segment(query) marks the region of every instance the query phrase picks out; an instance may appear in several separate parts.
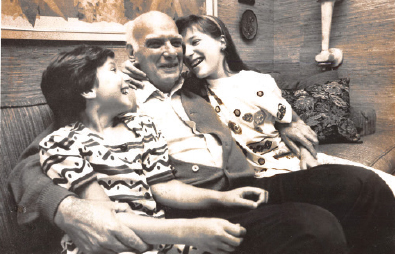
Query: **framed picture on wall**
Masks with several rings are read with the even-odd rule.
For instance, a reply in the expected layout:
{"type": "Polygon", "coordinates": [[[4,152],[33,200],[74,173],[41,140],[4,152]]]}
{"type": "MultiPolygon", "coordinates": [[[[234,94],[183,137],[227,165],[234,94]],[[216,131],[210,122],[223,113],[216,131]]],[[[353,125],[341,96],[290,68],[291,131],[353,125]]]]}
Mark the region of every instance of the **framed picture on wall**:
{"type": "Polygon", "coordinates": [[[78,40],[101,41],[124,41],[124,37],[123,24],[145,12],[152,10],[158,10],[166,13],[175,19],[182,16],[192,14],[207,14],[217,16],[217,0],[21,0],[17,1],[13,0],[1,0],[1,39],[34,39],[57,40],[78,40]]]}

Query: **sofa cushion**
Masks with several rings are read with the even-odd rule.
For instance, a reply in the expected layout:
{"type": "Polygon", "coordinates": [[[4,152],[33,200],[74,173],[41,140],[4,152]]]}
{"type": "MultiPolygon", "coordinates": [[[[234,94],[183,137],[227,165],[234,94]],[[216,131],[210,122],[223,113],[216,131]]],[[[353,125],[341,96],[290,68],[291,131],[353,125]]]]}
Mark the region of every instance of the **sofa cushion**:
{"type": "Polygon", "coordinates": [[[295,90],[291,89],[282,89],[283,96],[291,105],[296,113],[300,116],[302,120],[312,128],[317,134],[320,143],[356,142],[359,142],[360,137],[354,123],[350,118],[349,80],[350,79],[345,79],[331,80],[320,83],[315,83],[302,89],[295,90]]]}
{"type": "Polygon", "coordinates": [[[22,152],[34,139],[39,134],[52,122],[52,114],[48,106],[44,104],[42,105],[35,105],[24,107],[8,107],[2,105],[1,112],[1,155],[0,186],[0,212],[1,216],[0,221],[0,253],[18,254],[23,253],[61,253],[58,249],[52,252],[53,248],[59,248],[59,235],[55,235],[53,230],[49,227],[48,223],[36,223],[32,225],[19,226],[17,222],[16,216],[18,212],[23,212],[23,209],[18,209],[12,196],[8,189],[8,179],[13,167],[18,163],[18,158],[22,152]]]}
{"type": "Polygon", "coordinates": [[[327,144],[318,146],[318,151],[321,152],[364,164],[365,165],[378,169],[391,174],[395,174],[395,130],[391,131],[379,131],[372,135],[364,136],[360,139],[364,142],[361,144],[353,143],[343,144],[327,144]]]}

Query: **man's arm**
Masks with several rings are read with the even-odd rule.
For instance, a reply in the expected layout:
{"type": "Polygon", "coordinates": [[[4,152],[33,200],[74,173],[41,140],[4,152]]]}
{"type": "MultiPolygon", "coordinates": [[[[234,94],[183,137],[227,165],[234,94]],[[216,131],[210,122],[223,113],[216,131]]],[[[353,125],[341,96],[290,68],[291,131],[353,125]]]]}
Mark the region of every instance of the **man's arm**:
{"type": "Polygon", "coordinates": [[[291,150],[300,158],[300,146],[305,147],[313,156],[315,159],[317,153],[314,146],[318,145],[318,141],[316,133],[306,124],[300,118],[296,113],[297,112],[292,111],[292,122],[288,124],[289,123],[278,123],[277,121],[275,126],[277,130],[279,130],[282,139],[291,150]]]}
{"type": "MultiPolygon", "coordinates": [[[[129,229],[122,226],[120,222],[114,216],[110,216],[114,211],[126,209],[120,204],[83,200],[76,198],[74,193],[68,191],[64,188],[54,184],[51,179],[42,172],[39,157],[39,143],[43,137],[54,131],[54,127],[51,126],[37,137],[21,156],[21,160],[11,173],[9,180],[9,187],[19,208],[18,219],[18,224],[28,224],[37,222],[39,218],[44,218],[45,220],[61,229],[71,236],[73,240],[81,250],[92,250],[96,252],[106,253],[113,249],[115,252],[128,251],[135,249],[141,251],[147,250],[147,245],[129,229]],[[92,232],[96,232],[94,236],[87,238],[83,237],[77,240],[76,237],[77,233],[83,235],[90,236],[92,232]]],[[[87,251],[83,253],[92,253],[87,251]]]]}
{"type": "Polygon", "coordinates": [[[9,187],[18,206],[17,220],[19,224],[27,224],[36,222],[40,217],[53,224],[54,215],[60,202],[66,197],[75,194],[53,184],[52,180],[42,173],[39,157],[39,142],[47,135],[55,130],[54,125],[51,125],[33,141],[20,157],[20,161],[12,171],[9,180],[9,187]]]}

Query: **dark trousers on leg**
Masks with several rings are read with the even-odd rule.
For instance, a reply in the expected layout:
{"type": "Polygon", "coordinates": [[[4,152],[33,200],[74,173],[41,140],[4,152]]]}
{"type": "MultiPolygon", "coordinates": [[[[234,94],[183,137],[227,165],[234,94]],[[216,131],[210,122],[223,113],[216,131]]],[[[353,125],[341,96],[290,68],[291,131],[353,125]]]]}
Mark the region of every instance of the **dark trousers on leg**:
{"type": "Polygon", "coordinates": [[[342,165],[322,165],[308,170],[282,174],[267,178],[254,179],[252,186],[259,187],[269,191],[269,202],[254,210],[238,209],[213,209],[201,211],[167,210],[166,217],[172,218],[215,217],[227,219],[233,223],[238,223],[247,229],[247,234],[237,253],[260,254],[293,254],[297,253],[312,254],[320,253],[335,254],[347,253],[360,254],[395,254],[395,199],[391,191],[382,179],[372,172],[358,167],[342,165]]]}
{"type": "Polygon", "coordinates": [[[325,209],[334,215],[342,225],[351,253],[359,254],[368,253],[389,253],[387,254],[395,253],[395,200],[391,191],[382,179],[374,173],[368,170],[362,168],[344,165],[322,165],[309,170],[279,175],[268,178],[255,179],[254,186],[266,189],[269,193],[269,204],[275,204],[289,202],[301,202],[319,206],[325,209]]]}

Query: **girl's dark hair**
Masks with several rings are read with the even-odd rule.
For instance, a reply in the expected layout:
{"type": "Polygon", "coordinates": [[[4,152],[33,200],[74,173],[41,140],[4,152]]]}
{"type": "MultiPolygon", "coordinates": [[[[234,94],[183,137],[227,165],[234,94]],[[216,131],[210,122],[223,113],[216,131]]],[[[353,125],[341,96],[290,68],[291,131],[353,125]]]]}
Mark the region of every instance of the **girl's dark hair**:
{"type": "Polygon", "coordinates": [[[176,24],[178,28],[180,34],[185,35],[187,29],[194,26],[201,32],[207,34],[216,39],[224,36],[226,44],[226,47],[224,51],[225,56],[225,60],[231,72],[238,72],[242,70],[248,70],[250,69],[241,59],[237,51],[234,43],[228,30],[223,22],[218,18],[213,16],[203,15],[190,15],[188,16],[182,17],[176,20],[176,24]]]}
{"type": "Polygon", "coordinates": [[[89,46],[83,45],[77,47],[70,51],[60,53],[49,65],[43,73],[41,84],[41,89],[49,106],[53,112],[56,120],[60,121],[65,120],[77,120],[79,113],[86,109],[86,100],[81,94],[92,89],[97,79],[97,68],[101,66],[107,61],[108,57],[113,58],[115,56],[113,51],[96,46],[89,46]]]}

